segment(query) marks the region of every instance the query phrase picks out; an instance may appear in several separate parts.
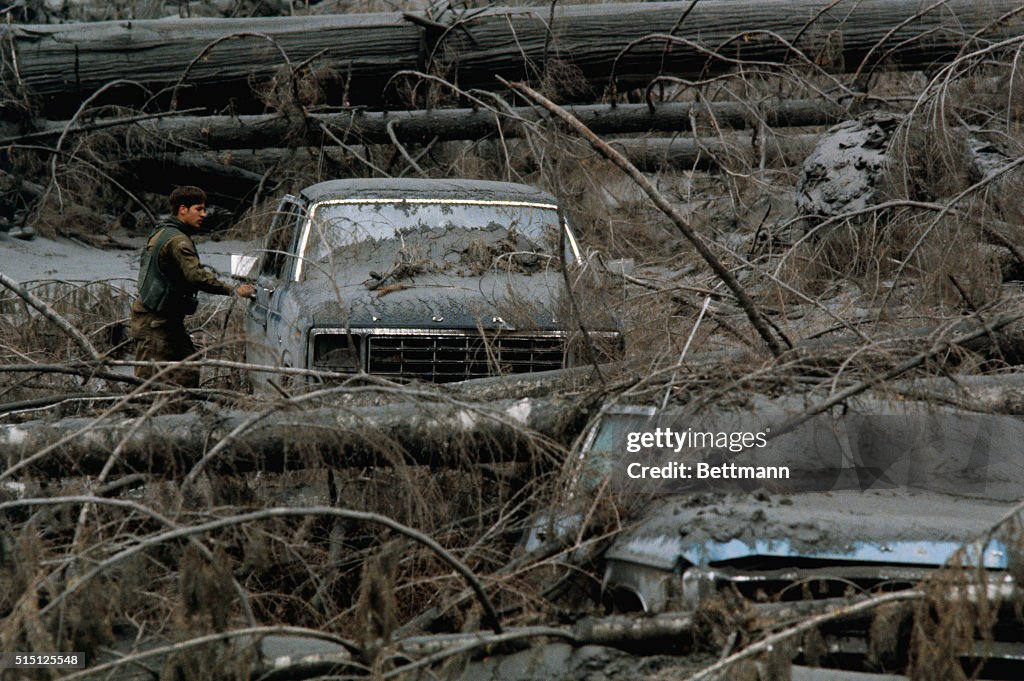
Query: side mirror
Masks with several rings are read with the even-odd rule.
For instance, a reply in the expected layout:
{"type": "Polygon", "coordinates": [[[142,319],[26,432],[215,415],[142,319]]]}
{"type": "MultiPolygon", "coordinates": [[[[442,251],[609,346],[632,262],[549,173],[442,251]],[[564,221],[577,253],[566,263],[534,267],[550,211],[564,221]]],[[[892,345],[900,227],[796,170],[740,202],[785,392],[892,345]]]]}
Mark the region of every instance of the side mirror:
{"type": "Polygon", "coordinates": [[[231,276],[237,279],[248,281],[252,280],[252,273],[258,260],[257,256],[238,254],[231,254],[230,259],[231,276]]]}

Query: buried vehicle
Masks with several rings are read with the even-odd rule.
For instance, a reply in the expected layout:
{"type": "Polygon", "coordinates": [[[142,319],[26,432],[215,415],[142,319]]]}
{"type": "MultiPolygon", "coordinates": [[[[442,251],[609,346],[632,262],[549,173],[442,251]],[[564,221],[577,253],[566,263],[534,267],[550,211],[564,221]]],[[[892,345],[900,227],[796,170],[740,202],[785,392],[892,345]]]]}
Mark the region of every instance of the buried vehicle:
{"type": "MultiPolygon", "coordinates": [[[[257,297],[249,307],[246,324],[246,357],[250,363],[340,373],[367,373],[405,379],[445,382],[488,376],[558,369],[591,360],[590,353],[614,352],[622,340],[611,318],[595,315],[593,301],[578,301],[594,331],[585,339],[574,328],[563,266],[580,264],[580,248],[554,197],[534,188],[512,183],[458,180],[365,179],[321,182],[283,200],[271,225],[256,273],[257,297]]],[[[253,384],[263,386],[272,379],[256,373],[253,384]]]]}
{"type": "MultiPolygon", "coordinates": [[[[612,489],[639,505],[603,554],[602,592],[606,607],[625,612],[688,612],[733,613],[737,623],[758,604],[789,604],[809,614],[849,605],[869,596],[911,589],[927,579],[933,599],[973,624],[959,630],[943,653],[983,679],[1024,679],[1024,629],[1020,624],[1021,514],[1012,519],[1007,513],[1024,495],[1020,442],[1024,441],[1024,420],[1014,416],[974,413],[917,402],[873,398],[850,402],[842,412],[822,414],[785,433],[781,425],[807,407],[799,398],[758,399],[737,412],[721,408],[699,417],[682,409],[615,405],[604,408],[582,442],[573,500],[565,510],[543,516],[526,541],[529,550],[556,533],[564,540],[577,536],[589,490],[612,489]]],[[[828,622],[787,652],[809,679],[900,679],[908,664],[929,665],[910,633],[940,626],[908,602],[828,622]]]]}

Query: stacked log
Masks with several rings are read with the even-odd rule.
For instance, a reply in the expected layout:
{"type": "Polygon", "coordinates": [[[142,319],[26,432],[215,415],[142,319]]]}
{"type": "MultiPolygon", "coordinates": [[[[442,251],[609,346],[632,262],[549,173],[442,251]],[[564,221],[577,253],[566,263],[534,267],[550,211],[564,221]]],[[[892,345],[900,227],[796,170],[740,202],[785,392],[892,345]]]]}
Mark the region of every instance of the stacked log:
{"type": "Polygon", "coordinates": [[[733,68],[740,59],[756,66],[796,65],[803,69],[858,73],[883,62],[887,68],[919,69],[948,61],[969,45],[1020,34],[1017,2],[953,0],[924,9],[914,0],[843,0],[825,5],[819,0],[770,1],[718,0],[703,3],[677,2],[571,6],[500,8],[431,18],[421,13],[387,13],[244,19],[176,19],[47,25],[13,25],[2,29],[13,67],[4,71],[7,87],[41,103],[45,112],[68,114],[97,90],[116,80],[126,81],[119,99],[141,104],[154,94],[183,105],[253,107],[249,82],[290,78],[317,69],[331,104],[393,104],[405,100],[393,76],[407,70],[431,71],[466,89],[501,87],[497,78],[532,79],[549,69],[564,75],[565,93],[591,100],[612,85],[618,90],[645,85],[660,73],[692,79],[733,68]],[[665,35],[676,36],[669,46],[665,35]]]}

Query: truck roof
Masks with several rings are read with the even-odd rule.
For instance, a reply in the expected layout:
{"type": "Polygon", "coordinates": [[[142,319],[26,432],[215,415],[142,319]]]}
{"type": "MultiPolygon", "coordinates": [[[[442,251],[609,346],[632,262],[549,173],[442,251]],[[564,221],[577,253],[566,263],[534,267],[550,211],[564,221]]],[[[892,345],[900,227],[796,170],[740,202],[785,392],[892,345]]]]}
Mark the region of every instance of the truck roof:
{"type": "Polygon", "coordinates": [[[556,200],[548,193],[531,186],[515,183],[476,180],[446,179],[375,178],[371,179],[356,179],[334,180],[317,183],[302,190],[301,195],[312,201],[331,199],[378,198],[436,198],[450,200],[462,199],[504,201],[518,201],[536,203],[555,204],[556,200]]]}

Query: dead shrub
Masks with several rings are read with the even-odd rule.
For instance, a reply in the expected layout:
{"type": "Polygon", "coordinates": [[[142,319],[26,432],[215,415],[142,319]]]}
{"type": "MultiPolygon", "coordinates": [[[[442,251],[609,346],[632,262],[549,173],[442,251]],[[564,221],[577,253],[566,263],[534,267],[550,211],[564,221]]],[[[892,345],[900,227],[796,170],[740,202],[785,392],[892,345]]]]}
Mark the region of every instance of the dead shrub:
{"type": "Polygon", "coordinates": [[[912,622],[913,606],[908,603],[893,603],[878,608],[873,615],[869,629],[868,663],[875,669],[899,670],[905,667],[906,663],[904,647],[909,635],[912,622]]]}
{"type": "Polygon", "coordinates": [[[257,98],[263,105],[266,110],[282,112],[303,111],[307,108],[327,103],[329,89],[337,87],[338,73],[333,67],[315,62],[301,67],[297,65],[290,67],[284,64],[278,67],[270,79],[250,84],[257,98]]]}
{"type": "Polygon", "coordinates": [[[549,58],[546,63],[540,81],[539,90],[555,102],[569,100],[578,101],[594,94],[593,89],[586,80],[581,69],[577,66],[559,58],[549,58]]]}
{"type": "MultiPolygon", "coordinates": [[[[119,356],[127,348],[127,322],[130,297],[111,282],[102,281],[80,284],[52,280],[31,283],[25,288],[45,302],[82,332],[99,352],[119,356]]],[[[81,351],[65,333],[5,288],[0,294],[0,363],[21,364],[28,360],[44,364],[59,364],[80,356],[81,351]]],[[[26,382],[11,382],[0,390],[0,395],[9,400],[23,399],[53,392],[78,391],[77,382],[74,378],[53,374],[26,382]]]]}
{"type": "MultiPolygon", "coordinates": [[[[781,280],[811,297],[821,296],[842,280],[852,282],[869,299],[881,301],[894,290],[899,290],[898,302],[944,308],[971,309],[989,304],[998,298],[1002,279],[998,258],[985,244],[986,240],[976,219],[955,214],[936,220],[936,212],[917,210],[890,210],[874,212],[858,221],[846,220],[832,226],[829,236],[823,240],[807,239],[788,254],[779,270],[781,280]],[[956,286],[961,287],[970,300],[966,301],[956,286]]],[[[779,295],[789,303],[799,302],[790,292],[780,291],[779,295]]]]}
{"type": "Polygon", "coordinates": [[[958,193],[967,187],[972,173],[972,165],[964,130],[952,119],[953,113],[928,112],[932,115],[911,116],[901,127],[890,144],[891,162],[888,167],[888,173],[883,183],[883,195],[925,202],[940,201],[958,193]]]}
{"type": "Polygon", "coordinates": [[[1000,603],[988,597],[988,572],[980,567],[950,567],[940,572],[925,584],[926,597],[915,605],[910,644],[908,674],[913,681],[936,679],[964,680],[976,678],[981,668],[979,662],[975,669],[965,668],[960,656],[984,658],[984,641],[991,641],[1000,603]]]}
{"type": "Polygon", "coordinates": [[[178,572],[180,588],[180,600],[185,618],[191,620],[197,629],[207,631],[222,631],[226,628],[232,609],[234,597],[228,561],[222,551],[215,552],[213,560],[209,560],[198,552],[194,546],[190,545],[185,547],[178,572]]]}

